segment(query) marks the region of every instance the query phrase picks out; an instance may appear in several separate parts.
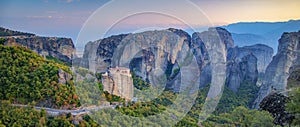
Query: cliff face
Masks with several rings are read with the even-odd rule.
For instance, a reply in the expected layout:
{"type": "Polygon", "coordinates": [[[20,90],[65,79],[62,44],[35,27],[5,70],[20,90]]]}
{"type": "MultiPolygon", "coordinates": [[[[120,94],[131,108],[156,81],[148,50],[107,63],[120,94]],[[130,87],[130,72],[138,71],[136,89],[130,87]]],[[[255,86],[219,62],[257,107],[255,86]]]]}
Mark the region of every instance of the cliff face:
{"type": "MultiPolygon", "coordinates": [[[[192,52],[190,47],[191,43],[191,37],[185,32],[181,30],[170,28],[170,29],[158,31],[149,31],[140,33],[132,34],[126,34],[113,36],[99,40],[94,42],[90,42],[86,45],[83,59],[81,63],[82,67],[87,67],[91,70],[98,72],[105,72],[108,68],[113,67],[125,67],[129,68],[134,71],[137,76],[142,77],[145,81],[152,82],[157,82],[156,79],[150,77],[157,76],[162,76],[161,78],[172,78],[172,81],[175,82],[171,87],[175,89],[180,90],[180,82],[176,81],[181,78],[178,73],[174,74],[175,69],[179,69],[179,65],[181,66],[190,60],[186,60],[188,56],[191,56],[192,52]],[[165,76],[167,69],[170,71],[170,77],[165,76]]],[[[192,75],[187,77],[191,77],[191,79],[197,75],[188,73],[185,75],[192,75]]]]}
{"type": "Polygon", "coordinates": [[[240,86],[244,83],[249,83],[255,85],[257,81],[258,77],[257,64],[257,58],[252,54],[250,54],[245,56],[240,60],[234,59],[227,61],[227,73],[226,79],[227,77],[226,83],[225,83],[232,91],[237,92],[240,86]]]}
{"type": "Polygon", "coordinates": [[[228,49],[234,47],[234,39],[233,41],[231,33],[226,30],[226,29],[220,27],[216,27],[218,28],[215,28],[218,33],[218,34],[220,38],[222,42],[223,40],[224,45],[225,43],[226,49],[228,49]]]}
{"type": "Polygon", "coordinates": [[[265,97],[270,93],[272,89],[276,90],[277,91],[285,91],[287,87],[287,80],[291,72],[294,71],[293,67],[299,66],[300,46],[300,30],[299,32],[285,33],[282,36],[279,40],[278,53],[274,56],[272,61],[267,68],[266,71],[264,78],[263,83],[258,94],[258,96],[256,100],[255,99],[254,108],[258,108],[259,104],[262,100],[265,97]]]}
{"type": "Polygon", "coordinates": [[[222,28],[210,28],[206,31],[199,33],[194,33],[193,36],[193,41],[198,41],[196,42],[192,42],[199,45],[204,50],[201,50],[200,54],[202,54],[202,58],[203,60],[201,64],[202,68],[200,74],[200,86],[202,87],[210,83],[210,87],[215,90],[214,91],[208,93],[208,97],[213,98],[217,96],[221,92],[226,76],[226,61],[227,49],[233,47],[234,44],[232,39],[231,38],[231,34],[226,30],[222,28]]]}
{"type": "MultiPolygon", "coordinates": [[[[135,58],[136,60],[140,60],[137,58],[143,58],[143,63],[152,61],[154,54],[166,58],[161,61],[156,61],[157,66],[160,67],[159,63],[164,64],[169,61],[174,64],[176,60],[177,54],[180,50],[183,54],[186,51],[180,46],[185,46],[189,47],[190,40],[190,36],[182,31],[174,29],[170,29],[163,31],[150,31],[141,33],[133,34],[125,34],[113,36],[99,40],[94,42],[90,42],[86,45],[83,59],[82,66],[92,69],[91,61],[95,61],[98,63],[94,69],[98,72],[102,72],[106,70],[110,66],[116,66],[125,62],[128,62],[125,64],[131,64],[124,59],[116,59],[125,54],[128,55],[125,57],[135,58]],[[120,49],[119,47],[128,48],[124,47],[129,43],[132,44],[129,50],[120,49]],[[155,49],[154,46],[160,47],[159,49],[155,49]],[[118,50],[118,52],[115,51],[118,50]]],[[[165,70],[166,66],[164,65],[163,67],[165,70]]]]}
{"type": "Polygon", "coordinates": [[[1,36],[0,37],[6,39],[6,41],[3,45],[10,46],[15,46],[17,45],[26,47],[36,52],[41,55],[55,57],[65,62],[71,63],[72,56],[75,52],[75,48],[73,43],[71,39],[69,38],[46,37],[40,37],[33,34],[19,32],[6,29],[0,29],[1,36]]]}
{"type": "MultiPolygon", "coordinates": [[[[249,49],[249,52],[235,51],[234,44],[231,35],[228,31],[222,28],[210,28],[209,30],[200,33],[196,32],[191,37],[184,31],[171,28],[167,30],[157,31],[150,31],[134,34],[119,35],[106,38],[94,42],[90,42],[85,46],[84,59],[81,63],[83,67],[87,67],[91,70],[98,72],[105,72],[110,67],[114,67],[118,66],[127,67],[134,71],[140,77],[146,81],[150,81],[149,75],[154,72],[158,74],[164,74],[167,70],[171,70],[170,75],[172,75],[175,69],[179,67],[180,64],[184,63],[184,59],[191,51],[196,59],[198,70],[200,70],[200,86],[204,86],[211,83],[211,79],[223,69],[225,69],[226,63],[228,68],[224,76],[225,78],[229,79],[226,85],[234,91],[237,91],[242,82],[247,82],[256,83],[258,74],[257,69],[257,59],[254,54],[259,55],[261,46],[245,47],[245,49],[249,49]],[[217,63],[219,67],[223,66],[218,70],[213,70],[212,65],[216,65],[217,63]],[[228,52],[231,53],[230,60],[227,56],[228,52]]],[[[181,88],[179,80],[181,75],[181,74],[171,76],[169,84],[174,84],[170,87],[177,91],[181,88]]],[[[184,75],[192,75],[192,72],[188,72],[184,75]]],[[[262,53],[266,50],[262,49],[262,53]]],[[[180,72],[185,71],[181,69],[180,72]]]]}
{"type": "Polygon", "coordinates": [[[224,63],[226,60],[227,50],[228,48],[232,48],[234,45],[234,43],[231,37],[231,34],[226,30],[222,28],[209,28],[208,31],[201,32],[201,33],[197,32],[193,34],[192,39],[192,45],[194,50],[194,54],[196,57],[198,65],[201,70],[200,77],[200,86],[202,87],[206,85],[211,83],[212,75],[212,64],[220,63],[224,63]],[[214,50],[219,50],[217,51],[221,57],[222,55],[224,59],[214,59],[214,61],[210,58],[214,57],[211,51],[214,50]],[[226,47],[218,47],[221,45],[215,45],[220,42],[226,47]]]}
{"type": "Polygon", "coordinates": [[[257,68],[259,73],[264,73],[265,71],[265,70],[271,61],[272,59],[273,54],[273,50],[271,47],[261,44],[256,44],[256,45],[241,47],[235,47],[228,50],[227,60],[228,59],[235,59],[235,58],[239,60],[239,61],[244,57],[247,55],[252,54],[258,59],[257,62],[257,68]]]}
{"type": "Polygon", "coordinates": [[[290,73],[291,71],[289,78],[288,77],[287,89],[298,87],[300,83],[300,66],[292,66],[294,67],[290,68],[290,73]]]}
{"type": "MultiPolygon", "coordinates": [[[[267,54],[269,49],[264,49],[265,47],[260,45],[238,48],[239,47],[234,47],[234,43],[231,35],[227,30],[222,28],[218,28],[214,29],[210,28],[209,30],[201,33],[194,33],[192,39],[192,48],[193,46],[195,56],[196,56],[199,67],[201,70],[200,81],[201,87],[211,83],[212,73],[211,60],[209,57],[209,53],[206,47],[211,47],[213,41],[218,41],[222,42],[225,46],[224,50],[217,49],[220,50],[220,54],[224,56],[226,60],[226,81],[225,85],[229,87],[232,91],[237,92],[241,84],[246,82],[255,85],[257,81],[258,76],[257,65],[258,61],[257,56],[263,60],[263,56],[259,56],[262,52],[267,54]]],[[[272,48],[271,50],[271,54],[272,56],[272,48]]]]}
{"type": "MultiPolygon", "coordinates": [[[[80,63],[79,63],[81,67],[88,68],[89,70],[93,70],[95,69],[93,65],[94,65],[96,60],[97,54],[96,56],[97,52],[97,48],[94,47],[98,47],[100,42],[102,41],[100,40],[98,41],[92,42],[88,42],[85,46],[84,53],[82,59],[80,61],[80,63]]],[[[73,63],[73,65],[75,64],[77,63],[73,63]]]]}
{"type": "Polygon", "coordinates": [[[11,36],[28,36],[26,37],[32,36],[36,36],[34,34],[28,33],[23,32],[15,31],[1,27],[0,28],[0,37],[11,36]]]}
{"type": "Polygon", "coordinates": [[[89,42],[86,44],[84,52],[83,57],[80,64],[81,66],[87,68],[92,71],[95,72],[105,72],[110,65],[111,63],[111,59],[113,56],[114,52],[119,44],[122,40],[124,38],[128,35],[126,34],[120,34],[122,35],[117,35],[102,39],[93,42],[89,42]]]}
{"type": "MultiPolygon", "coordinates": [[[[111,64],[113,67],[116,66],[130,67],[137,75],[141,77],[145,80],[150,82],[153,86],[158,83],[155,83],[158,77],[154,78],[156,76],[164,76],[169,64],[173,65],[177,63],[183,64],[185,62],[184,60],[190,52],[189,45],[187,37],[183,35],[178,36],[179,32],[175,33],[169,30],[163,30],[161,31],[149,31],[135,34],[131,34],[125,37],[117,48],[112,58],[112,62],[111,64]],[[135,60],[134,62],[130,61],[133,59],[135,60]]],[[[163,77],[160,78],[163,79],[163,77]]]]}

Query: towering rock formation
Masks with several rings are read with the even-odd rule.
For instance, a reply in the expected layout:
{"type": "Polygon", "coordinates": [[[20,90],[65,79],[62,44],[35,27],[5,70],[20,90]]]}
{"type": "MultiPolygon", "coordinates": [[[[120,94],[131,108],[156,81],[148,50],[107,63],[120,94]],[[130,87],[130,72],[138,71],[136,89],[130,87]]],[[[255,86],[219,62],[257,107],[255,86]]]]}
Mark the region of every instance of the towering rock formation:
{"type": "MultiPolygon", "coordinates": [[[[192,59],[192,53],[189,47],[188,37],[184,36],[184,34],[181,34],[179,30],[174,32],[176,30],[169,31],[171,30],[163,30],[161,31],[149,31],[135,34],[131,34],[124,38],[120,44],[117,48],[112,58],[111,66],[121,66],[126,67],[139,66],[137,64],[141,64],[140,70],[137,68],[133,69],[137,75],[150,82],[150,84],[157,88],[164,87],[160,85],[166,84],[165,79],[167,78],[165,74],[169,64],[177,64],[183,67],[186,65],[190,64],[188,59],[192,59]],[[135,63],[130,61],[135,60],[135,63]],[[140,62],[137,61],[140,60],[140,62]]],[[[193,75],[186,72],[185,76],[190,78],[193,82],[193,77],[197,76],[197,72],[193,75]]],[[[182,88],[186,86],[180,86],[182,88]]]]}
{"type": "MultiPolygon", "coordinates": [[[[184,56],[184,53],[187,53],[189,48],[190,42],[190,36],[186,33],[182,31],[174,29],[168,29],[170,30],[156,31],[149,31],[141,33],[133,34],[125,34],[113,36],[99,40],[95,42],[90,42],[86,45],[85,50],[83,61],[81,63],[83,67],[89,67],[89,69],[94,69],[98,72],[105,72],[109,66],[113,67],[123,63],[129,66],[130,62],[126,59],[122,58],[124,54],[128,58],[134,58],[134,60],[139,60],[143,61],[143,64],[148,62],[147,67],[142,67],[138,74],[141,74],[138,76],[144,77],[150,71],[155,68],[159,67],[163,70],[165,70],[167,66],[168,61],[175,64],[178,57],[184,56]],[[131,45],[130,50],[125,50],[120,48],[126,48],[131,45]],[[156,58],[159,56],[162,58],[153,59],[154,54],[156,58]],[[96,50],[96,54],[95,51],[95,47],[99,47],[96,50]],[[96,64],[91,63],[95,61],[96,64]],[[127,44],[133,44],[128,46],[127,44]],[[186,46],[188,48],[182,48],[186,46]],[[181,52],[183,54],[177,54],[181,52]],[[143,59],[139,59],[137,58],[145,58],[143,59]],[[118,52],[114,51],[118,50],[118,52]],[[149,58],[146,60],[144,59],[149,58]]],[[[139,61],[134,62],[139,64],[139,61]]]]}
{"type": "Polygon", "coordinates": [[[261,86],[257,99],[256,99],[253,107],[257,109],[259,105],[263,98],[267,96],[271,91],[272,89],[278,91],[285,91],[287,87],[287,80],[291,72],[294,71],[292,68],[296,66],[299,66],[300,62],[299,63],[300,55],[300,30],[299,32],[285,33],[284,32],[282,36],[279,40],[278,53],[274,56],[272,61],[267,68],[266,71],[262,86],[261,86]]]}
{"type": "MultiPolygon", "coordinates": [[[[269,53],[268,48],[264,49],[265,47],[262,45],[258,45],[246,47],[238,48],[239,47],[234,47],[234,43],[231,35],[226,29],[220,28],[210,28],[209,30],[201,33],[194,33],[192,39],[192,46],[194,50],[194,55],[196,56],[199,67],[201,70],[200,81],[201,87],[211,83],[212,74],[211,67],[211,60],[208,53],[207,46],[211,46],[210,42],[214,41],[218,41],[223,42],[226,48],[220,51],[223,56],[227,59],[226,66],[227,66],[226,71],[226,84],[232,91],[237,92],[241,84],[246,82],[255,85],[258,77],[257,64],[258,61],[255,55],[259,56],[261,52],[264,55],[269,53]]],[[[272,48],[271,50],[271,56],[272,54],[272,48]]],[[[262,59],[262,57],[258,57],[262,59]]]]}
{"type": "Polygon", "coordinates": [[[72,75],[66,72],[61,69],[59,69],[58,72],[58,84],[65,84],[71,80],[72,79],[72,75]]]}
{"type": "MultiPolygon", "coordinates": [[[[79,66],[86,68],[92,71],[96,70],[95,69],[95,67],[94,67],[97,56],[96,53],[97,55],[97,48],[94,47],[98,47],[100,42],[102,41],[100,40],[93,42],[88,42],[85,46],[83,57],[81,59],[80,63],[76,63],[80,65],[79,66]]],[[[75,63],[73,62],[73,64],[77,64],[75,63]]]]}
{"type": "MultiPolygon", "coordinates": [[[[233,48],[234,44],[231,35],[226,29],[220,28],[209,28],[208,31],[200,32],[202,33],[197,32],[193,34],[192,39],[192,44],[199,68],[201,68],[200,81],[200,86],[202,87],[206,85],[211,83],[212,74],[211,61],[209,54],[212,55],[207,48],[208,47],[213,47],[213,43],[211,42],[222,42],[225,46],[225,48],[219,47],[215,47],[214,51],[215,50],[219,50],[218,52],[226,59],[227,51],[227,49],[232,48],[233,48]]],[[[219,62],[225,62],[226,60],[216,60],[219,62]]]]}
{"type": "Polygon", "coordinates": [[[256,45],[241,47],[235,47],[228,50],[227,60],[234,59],[238,59],[238,61],[241,61],[242,58],[250,54],[253,54],[257,59],[257,68],[259,73],[264,73],[267,66],[268,66],[272,59],[273,54],[273,50],[271,47],[261,44],[256,44],[256,45]]]}
{"type": "Polygon", "coordinates": [[[258,59],[252,54],[250,54],[242,58],[242,61],[239,63],[242,76],[242,80],[245,82],[251,83],[251,84],[255,85],[257,81],[258,77],[258,71],[257,67],[258,59]]]}
{"type": "MultiPolygon", "coordinates": [[[[185,32],[181,30],[171,28],[167,30],[157,31],[150,31],[139,33],[113,36],[93,42],[89,42],[86,46],[83,60],[81,63],[83,67],[87,67],[91,70],[98,72],[104,72],[108,70],[106,68],[120,66],[130,68],[133,72],[146,81],[151,81],[150,75],[154,72],[159,75],[163,75],[167,69],[171,69],[171,73],[183,63],[186,61],[184,59],[191,51],[196,59],[198,66],[198,70],[201,70],[200,79],[200,85],[203,86],[210,84],[213,75],[212,64],[226,64],[226,58],[228,62],[226,78],[229,79],[226,85],[236,92],[241,84],[246,81],[255,84],[257,80],[257,58],[254,56],[266,51],[263,46],[244,47],[249,50],[242,52],[238,48],[234,48],[234,43],[230,33],[226,30],[222,28],[210,28],[206,31],[199,33],[197,32],[191,37],[185,32]],[[231,56],[227,58],[227,52],[229,52],[231,56]]],[[[175,91],[180,91],[181,86],[180,77],[182,76],[180,72],[178,75],[172,76],[172,80],[168,82],[175,91]]],[[[193,73],[185,73],[185,76],[191,74],[193,73]]],[[[180,71],[184,71],[181,68],[180,71]]]]}
{"type": "Polygon", "coordinates": [[[4,45],[11,46],[15,46],[17,45],[26,47],[36,52],[41,55],[55,57],[65,62],[71,63],[72,56],[75,52],[75,48],[73,43],[71,39],[69,38],[46,37],[40,37],[33,34],[19,32],[6,29],[2,28],[2,30],[0,27],[0,34],[1,32],[0,38],[6,38],[6,43],[5,41],[4,45]]]}
{"type": "Polygon", "coordinates": [[[120,42],[128,35],[126,34],[119,34],[121,35],[116,35],[106,38],[98,40],[93,42],[89,42],[86,44],[83,56],[81,63],[80,63],[82,67],[88,68],[90,70],[94,72],[106,72],[107,68],[111,66],[111,58],[112,58],[115,51],[120,42]]]}
{"type": "MultiPolygon", "coordinates": [[[[191,43],[191,37],[185,32],[181,30],[171,28],[167,30],[155,31],[149,31],[140,33],[132,34],[127,34],[112,36],[95,42],[91,42],[86,45],[83,61],[81,63],[84,67],[88,66],[90,70],[93,70],[97,72],[105,72],[108,68],[117,66],[130,68],[137,75],[145,80],[149,82],[153,85],[158,84],[157,78],[153,78],[156,76],[160,77],[162,79],[167,78],[165,75],[168,65],[172,65],[171,71],[179,68],[179,65],[183,66],[192,59],[192,52],[190,47],[191,43]],[[91,48],[95,48],[96,46],[96,50],[91,48]]],[[[191,79],[196,76],[197,73],[187,73],[185,77],[191,77],[191,79]]],[[[176,85],[177,90],[181,89],[180,83],[182,82],[178,82],[173,86],[174,90],[176,85]]],[[[178,75],[175,80],[179,79],[178,75]]],[[[198,71],[195,68],[194,71],[198,71]]]]}
{"type": "Polygon", "coordinates": [[[227,61],[227,75],[226,77],[227,79],[225,84],[229,87],[232,91],[237,92],[240,86],[244,83],[250,83],[254,85],[256,84],[258,78],[257,63],[257,58],[252,54],[250,54],[245,56],[239,61],[236,60],[238,59],[234,59],[227,61]]]}
{"type": "Polygon", "coordinates": [[[193,40],[199,41],[197,42],[193,42],[193,44],[198,43],[199,46],[202,47],[202,42],[205,46],[205,47],[202,52],[201,50],[202,57],[204,61],[201,64],[202,67],[200,75],[200,86],[202,87],[210,83],[210,88],[214,90],[213,91],[208,93],[208,98],[213,98],[217,96],[221,93],[222,87],[225,81],[226,77],[226,61],[227,49],[233,47],[234,43],[231,37],[231,34],[226,30],[222,28],[210,28],[206,31],[199,33],[194,33],[193,36],[193,40]],[[209,57],[207,58],[207,53],[209,57]]]}

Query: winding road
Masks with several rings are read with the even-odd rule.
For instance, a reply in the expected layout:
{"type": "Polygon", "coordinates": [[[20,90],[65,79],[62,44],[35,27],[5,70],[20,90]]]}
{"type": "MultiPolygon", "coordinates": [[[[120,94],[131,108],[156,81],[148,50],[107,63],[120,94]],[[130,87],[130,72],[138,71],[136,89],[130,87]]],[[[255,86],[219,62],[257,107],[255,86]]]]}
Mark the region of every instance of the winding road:
{"type": "MultiPolygon", "coordinates": [[[[90,113],[92,111],[96,111],[101,110],[105,108],[114,108],[112,109],[116,108],[116,105],[110,105],[108,106],[89,107],[84,107],[80,109],[72,110],[67,110],[57,109],[49,108],[34,106],[35,109],[39,110],[44,109],[47,113],[48,114],[53,116],[57,116],[63,113],[70,113],[74,116],[76,116],[90,113]]],[[[28,107],[28,105],[12,104],[15,106],[24,107],[28,107]]]]}

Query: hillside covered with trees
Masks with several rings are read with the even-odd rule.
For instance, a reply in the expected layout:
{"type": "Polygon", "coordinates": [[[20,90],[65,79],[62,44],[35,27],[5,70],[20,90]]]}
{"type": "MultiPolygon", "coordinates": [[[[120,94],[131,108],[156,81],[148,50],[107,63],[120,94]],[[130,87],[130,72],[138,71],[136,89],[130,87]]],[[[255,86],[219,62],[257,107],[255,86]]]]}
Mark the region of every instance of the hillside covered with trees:
{"type": "Polygon", "coordinates": [[[0,45],[0,88],[0,100],[9,100],[13,103],[18,104],[25,104],[35,102],[39,105],[49,107],[62,108],[60,107],[70,108],[74,108],[80,106],[79,101],[75,91],[73,80],[69,80],[64,84],[58,82],[59,74],[59,69],[67,73],[71,73],[69,67],[62,64],[57,63],[51,60],[48,60],[32,51],[23,47],[9,47],[0,45]]]}

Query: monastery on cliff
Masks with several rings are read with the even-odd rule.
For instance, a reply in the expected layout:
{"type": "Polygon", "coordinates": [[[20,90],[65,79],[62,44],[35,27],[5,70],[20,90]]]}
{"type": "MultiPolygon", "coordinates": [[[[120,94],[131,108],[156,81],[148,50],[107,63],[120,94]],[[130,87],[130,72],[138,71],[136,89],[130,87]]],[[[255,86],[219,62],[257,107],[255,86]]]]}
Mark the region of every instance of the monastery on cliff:
{"type": "Polygon", "coordinates": [[[108,93],[119,96],[126,99],[127,100],[131,100],[133,99],[134,91],[133,81],[132,76],[130,72],[130,69],[122,67],[118,67],[114,68],[109,68],[109,70],[103,74],[102,75],[102,82],[104,91],[108,91],[108,93]]]}

